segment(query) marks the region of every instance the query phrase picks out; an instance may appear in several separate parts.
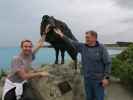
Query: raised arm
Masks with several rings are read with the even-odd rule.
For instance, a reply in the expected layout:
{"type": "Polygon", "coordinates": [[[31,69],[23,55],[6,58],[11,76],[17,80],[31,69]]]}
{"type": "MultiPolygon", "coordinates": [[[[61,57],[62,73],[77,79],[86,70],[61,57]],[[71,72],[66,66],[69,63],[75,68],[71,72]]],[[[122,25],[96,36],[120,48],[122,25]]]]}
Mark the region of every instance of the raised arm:
{"type": "Polygon", "coordinates": [[[75,41],[71,39],[62,33],[60,29],[54,29],[55,33],[59,35],[63,40],[64,38],[64,41],[70,45],[75,47],[75,49],[79,52],[81,52],[81,48],[83,43],[81,43],[77,41],[75,41]]]}
{"type": "MultiPolygon", "coordinates": [[[[44,42],[42,38],[35,44],[35,46],[32,51],[33,55],[35,55],[35,54],[40,48],[44,47],[44,42]]],[[[47,37],[43,35],[44,41],[45,39],[45,37],[47,37]]]]}

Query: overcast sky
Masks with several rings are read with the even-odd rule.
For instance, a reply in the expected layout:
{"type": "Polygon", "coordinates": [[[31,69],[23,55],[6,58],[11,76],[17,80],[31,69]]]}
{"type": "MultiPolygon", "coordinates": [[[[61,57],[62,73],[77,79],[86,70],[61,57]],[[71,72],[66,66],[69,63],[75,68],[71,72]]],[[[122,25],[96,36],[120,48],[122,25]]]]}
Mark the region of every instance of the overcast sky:
{"type": "Polygon", "coordinates": [[[0,46],[18,46],[20,41],[25,38],[28,38],[34,41],[34,42],[40,38],[39,30],[40,28],[40,24],[42,16],[46,14],[52,16],[65,22],[69,26],[73,33],[79,41],[84,41],[84,32],[88,30],[94,30],[98,32],[99,34],[99,40],[103,43],[113,43],[117,41],[131,41],[133,40],[133,36],[132,32],[133,28],[133,0],[0,0],[0,46]]]}

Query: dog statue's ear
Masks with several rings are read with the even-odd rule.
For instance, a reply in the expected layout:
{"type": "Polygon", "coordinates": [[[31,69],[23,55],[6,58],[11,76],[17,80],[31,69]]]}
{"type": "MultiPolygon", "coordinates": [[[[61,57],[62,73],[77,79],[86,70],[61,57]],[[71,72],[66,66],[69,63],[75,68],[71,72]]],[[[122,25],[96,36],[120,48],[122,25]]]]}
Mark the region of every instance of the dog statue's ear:
{"type": "Polygon", "coordinates": [[[50,17],[54,19],[54,16],[52,16],[50,17]]]}
{"type": "Polygon", "coordinates": [[[46,20],[50,17],[48,15],[44,15],[42,18],[42,20],[46,20]]]}

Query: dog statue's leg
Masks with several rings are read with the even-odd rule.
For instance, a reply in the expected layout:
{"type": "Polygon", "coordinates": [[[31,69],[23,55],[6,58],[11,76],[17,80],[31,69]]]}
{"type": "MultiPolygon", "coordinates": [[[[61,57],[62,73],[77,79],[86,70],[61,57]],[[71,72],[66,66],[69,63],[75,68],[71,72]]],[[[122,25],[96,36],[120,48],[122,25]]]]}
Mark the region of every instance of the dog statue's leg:
{"type": "Polygon", "coordinates": [[[55,64],[58,64],[58,62],[59,50],[58,48],[55,48],[55,53],[56,59],[55,60],[55,64]]]}
{"type": "Polygon", "coordinates": [[[64,63],[65,51],[64,49],[61,49],[61,56],[62,60],[61,58],[61,64],[65,64],[64,63]]]}

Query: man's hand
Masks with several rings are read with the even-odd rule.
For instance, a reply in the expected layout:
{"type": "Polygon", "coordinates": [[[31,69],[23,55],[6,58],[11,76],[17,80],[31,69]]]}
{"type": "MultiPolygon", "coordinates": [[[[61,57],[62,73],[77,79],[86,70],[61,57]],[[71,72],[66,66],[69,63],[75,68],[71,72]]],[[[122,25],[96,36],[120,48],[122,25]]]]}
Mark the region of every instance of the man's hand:
{"type": "Polygon", "coordinates": [[[49,73],[45,71],[46,72],[38,72],[41,78],[42,77],[48,77],[49,75],[49,73]]]}
{"type": "Polygon", "coordinates": [[[109,84],[109,80],[107,79],[103,79],[102,81],[102,85],[105,89],[109,84]]]}
{"type": "Polygon", "coordinates": [[[60,36],[62,38],[64,35],[61,31],[60,29],[54,29],[54,32],[60,36]]]}
{"type": "Polygon", "coordinates": [[[36,47],[40,48],[44,46],[44,42],[41,38],[36,44],[36,47]]]}
{"type": "Polygon", "coordinates": [[[34,52],[34,54],[42,47],[44,47],[44,43],[41,38],[35,45],[35,46],[32,51],[33,54],[34,52]]]}

